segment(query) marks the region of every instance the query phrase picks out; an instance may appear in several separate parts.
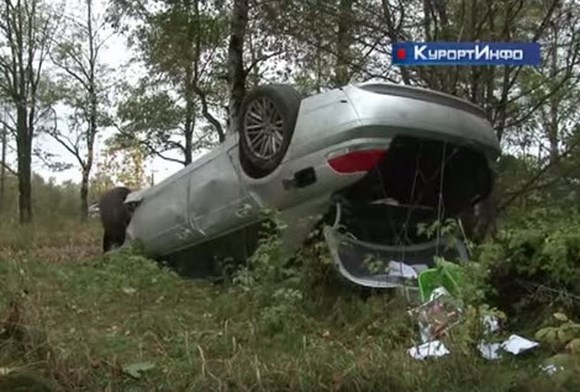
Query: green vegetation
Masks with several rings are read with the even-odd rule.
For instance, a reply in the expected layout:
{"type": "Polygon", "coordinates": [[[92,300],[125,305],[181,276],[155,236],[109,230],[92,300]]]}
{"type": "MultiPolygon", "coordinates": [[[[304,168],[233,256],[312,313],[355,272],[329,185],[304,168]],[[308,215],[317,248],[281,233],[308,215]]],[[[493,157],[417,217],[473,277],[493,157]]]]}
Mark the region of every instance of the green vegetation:
{"type": "MultiPolygon", "coordinates": [[[[480,334],[479,312],[489,308],[482,296],[461,297],[469,304],[465,322],[451,330],[445,341],[452,354],[438,359],[418,361],[408,356],[407,349],[419,342],[416,327],[406,312],[408,306],[404,299],[390,292],[364,297],[336,280],[323,246],[317,242],[305,248],[297,258],[303,263],[288,263],[280,256],[277,236],[265,238],[248,267],[238,272],[230,283],[219,285],[185,280],[157,264],[129,250],[103,258],[98,256],[98,225],[64,224],[30,232],[10,226],[3,226],[0,271],[0,374],[0,390],[6,390],[8,383],[44,379],[58,390],[116,391],[189,390],[222,390],[445,391],[534,391],[573,390],[578,387],[578,370],[568,364],[565,371],[549,377],[537,367],[548,359],[573,361],[578,355],[578,325],[566,319],[571,301],[545,304],[544,311],[560,309],[557,320],[550,314],[533,325],[518,324],[517,328],[530,339],[541,325],[548,328],[537,332],[543,347],[527,354],[490,362],[480,357],[476,347],[480,334]],[[58,249],[59,257],[51,258],[51,249],[58,249]]],[[[520,242],[500,240],[482,247],[481,258],[492,274],[468,274],[471,294],[478,289],[491,294],[489,279],[497,279],[503,267],[490,262],[499,251],[511,252],[512,258],[500,265],[514,266],[517,246],[535,239],[540,251],[530,257],[527,272],[535,257],[574,257],[573,248],[564,256],[561,247],[546,248],[557,239],[564,242],[568,233],[520,231],[520,242]]],[[[545,268],[547,279],[559,279],[560,269],[545,268]]],[[[522,309],[507,315],[524,317],[522,309]]]]}

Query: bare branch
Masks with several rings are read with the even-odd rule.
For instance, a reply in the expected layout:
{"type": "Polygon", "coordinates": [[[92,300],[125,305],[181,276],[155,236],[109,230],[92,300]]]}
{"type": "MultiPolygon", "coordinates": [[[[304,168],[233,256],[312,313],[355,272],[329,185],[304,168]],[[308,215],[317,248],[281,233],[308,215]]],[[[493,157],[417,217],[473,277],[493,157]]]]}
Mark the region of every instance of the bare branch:
{"type": "Polygon", "coordinates": [[[16,176],[19,174],[14,170],[7,164],[0,161],[0,165],[1,165],[10,173],[16,176]]]}
{"type": "Polygon", "coordinates": [[[523,115],[511,122],[505,125],[504,128],[514,127],[517,126],[530,118],[538,108],[542,106],[549,99],[556,94],[560,92],[560,88],[569,80],[564,79],[558,83],[551,91],[546,94],[540,99],[538,101],[534,106],[523,115]]]}
{"type": "Polygon", "coordinates": [[[12,125],[11,125],[7,122],[4,120],[0,120],[0,124],[4,127],[13,135],[16,133],[16,128],[12,125]]]}
{"type": "Polygon", "coordinates": [[[146,140],[136,138],[132,133],[126,132],[119,124],[113,123],[114,127],[118,130],[120,134],[138,143],[146,148],[149,152],[151,154],[155,155],[164,160],[171,162],[178,163],[185,166],[185,161],[167,156],[163,154],[149,142],[146,140]]]}
{"type": "Polygon", "coordinates": [[[284,50],[280,50],[260,57],[256,59],[246,68],[245,73],[246,76],[251,72],[253,68],[257,66],[260,63],[268,60],[272,58],[280,55],[286,52],[284,50]]]}
{"type": "Polygon", "coordinates": [[[55,57],[51,54],[50,56],[52,61],[57,67],[61,69],[76,80],[76,81],[80,83],[85,90],[89,89],[88,83],[87,85],[86,79],[83,78],[69,66],[60,62],[54,58],[55,57]]]}
{"type": "Polygon", "coordinates": [[[542,168],[534,175],[518,190],[514,192],[509,196],[507,200],[502,203],[498,208],[498,212],[504,211],[507,207],[520,197],[529,191],[540,178],[553,167],[561,162],[563,158],[567,157],[576,147],[580,145],[580,138],[575,141],[563,152],[559,155],[556,159],[552,160],[542,168]]]}
{"type": "Polygon", "coordinates": [[[202,106],[202,113],[208,122],[210,122],[218,134],[220,142],[223,142],[225,139],[225,133],[220,123],[209,111],[206,93],[196,85],[192,87],[200,99],[202,106]]]}
{"type": "Polygon", "coordinates": [[[185,148],[181,143],[173,141],[174,140],[169,140],[165,142],[167,143],[166,144],[173,147],[174,148],[176,148],[180,150],[184,153],[185,153],[185,148]]]}

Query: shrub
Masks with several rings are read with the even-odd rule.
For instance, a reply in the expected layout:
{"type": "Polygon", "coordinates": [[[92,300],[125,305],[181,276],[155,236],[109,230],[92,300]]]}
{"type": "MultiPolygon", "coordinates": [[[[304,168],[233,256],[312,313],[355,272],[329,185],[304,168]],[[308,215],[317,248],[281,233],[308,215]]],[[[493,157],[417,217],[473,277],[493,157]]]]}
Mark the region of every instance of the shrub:
{"type": "Polygon", "coordinates": [[[489,281],[494,288],[489,297],[500,306],[516,316],[526,319],[541,312],[548,307],[562,307],[569,310],[579,309],[580,289],[580,214],[575,211],[552,209],[538,209],[521,218],[508,221],[494,240],[480,246],[478,250],[478,258],[490,271],[489,281]]]}

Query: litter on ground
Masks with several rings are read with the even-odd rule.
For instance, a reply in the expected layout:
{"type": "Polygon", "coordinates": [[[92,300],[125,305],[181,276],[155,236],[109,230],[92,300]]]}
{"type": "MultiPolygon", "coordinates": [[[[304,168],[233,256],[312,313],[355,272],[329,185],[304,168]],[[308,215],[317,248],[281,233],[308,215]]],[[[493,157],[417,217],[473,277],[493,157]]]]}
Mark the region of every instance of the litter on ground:
{"type": "Polygon", "coordinates": [[[478,348],[484,358],[489,360],[493,360],[501,358],[501,352],[505,351],[515,355],[519,355],[540,345],[536,342],[529,340],[517,335],[511,335],[508,339],[500,343],[492,343],[480,342],[478,348]]]}
{"type": "Polygon", "coordinates": [[[452,298],[444,288],[434,290],[429,301],[414,309],[409,313],[417,319],[421,336],[422,342],[427,342],[438,338],[444,334],[447,330],[460,322],[462,316],[462,312],[453,297],[452,298]]]}
{"type": "Polygon", "coordinates": [[[479,342],[481,343],[477,346],[483,358],[490,360],[495,360],[501,358],[500,349],[501,351],[501,343],[491,343],[479,342]]]}
{"type": "Polygon", "coordinates": [[[437,340],[429,342],[410,348],[408,351],[410,355],[414,358],[419,360],[423,360],[429,357],[440,357],[449,354],[449,350],[445,347],[443,343],[437,340]]]}
{"type": "Polygon", "coordinates": [[[495,332],[496,332],[500,330],[499,320],[497,318],[490,315],[485,315],[482,321],[484,325],[486,335],[487,334],[495,332]]]}
{"type": "Polygon", "coordinates": [[[539,343],[529,340],[517,335],[511,335],[507,340],[502,343],[502,348],[506,351],[511,353],[515,355],[518,355],[535,347],[539,346],[539,343]]]}
{"type": "MultiPolygon", "coordinates": [[[[463,312],[459,303],[450,292],[456,292],[459,284],[461,275],[459,266],[451,268],[447,265],[443,268],[443,277],[447,276],[447,280],[434,276],[436,269],[424,270],[418,273],[410,266],[401,263],[391,262],[390,266],[392,265],[402,271],[401,275],[410,279],[417,278],[421,295],[422,304],[415,308],[410,310],[409,314],[417,321],[422,344],[417,346],[411,347],[408,351],[413,358],[422,360],[428,357],[440,357],[450,353],[439,339],[451,328],[462,322],[463,312]],[[429,280],[425,279],[421,283],[421,276],[426,272],[430,273],[429,280]],[[435,282],[442,283],[436,287],[435,282]],[[448,272],[453,270],[453,276],[448,272]]],[[[492,343],[481,341],[477,347],[482,357],[488,360],[496,360],[501,358],[503,352],[519,355],[540,345],[539,343],[514,334],[504,341],[492,343]]],[[[481,318],[484,329],[484,335],[491,335],[501,330],[499,319],[489,314],[481,318]]],[[[546,372],[554,372],[554,369],[546,368],[546,372]]]]}

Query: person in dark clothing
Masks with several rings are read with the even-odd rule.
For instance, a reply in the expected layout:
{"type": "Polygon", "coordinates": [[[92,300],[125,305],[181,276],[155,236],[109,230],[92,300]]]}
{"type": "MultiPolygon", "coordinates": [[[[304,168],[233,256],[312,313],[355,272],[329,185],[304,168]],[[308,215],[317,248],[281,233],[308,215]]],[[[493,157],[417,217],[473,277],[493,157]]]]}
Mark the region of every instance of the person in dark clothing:
{"type": "Polygon", "coordinates": [[[126,234],[126,229],[129,224],[131,218],[131,214],[128,206],[124,204],[125,199],[131,191],[128,187],[115,187],[103,194],[99,202],[99,211],[102,224],[104,230],[103,241],[103,252],[105,253],[111,250],[119,247],[124,243],[126,234]]]}

